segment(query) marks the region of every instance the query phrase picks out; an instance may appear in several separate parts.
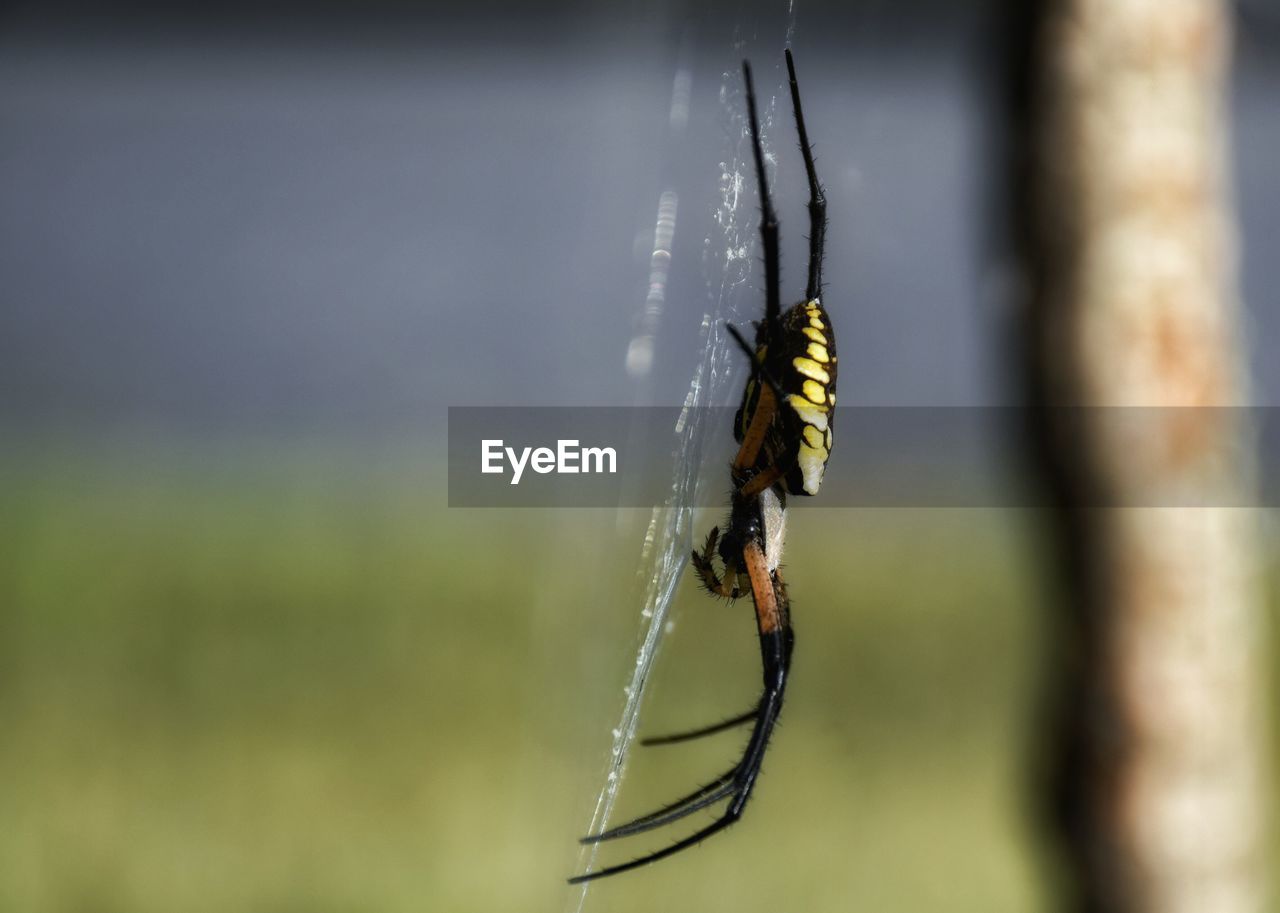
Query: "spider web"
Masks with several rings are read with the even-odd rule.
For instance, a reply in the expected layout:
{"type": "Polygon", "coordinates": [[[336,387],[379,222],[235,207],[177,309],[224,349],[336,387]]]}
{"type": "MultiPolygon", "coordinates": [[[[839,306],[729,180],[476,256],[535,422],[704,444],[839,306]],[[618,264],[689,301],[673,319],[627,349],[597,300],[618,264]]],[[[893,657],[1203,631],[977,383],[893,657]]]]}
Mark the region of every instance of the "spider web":
{"type": "MultiPolygon", "coordinates": [[[[643,591],[641,636],[618,724],[612,730],[612,743],[605,776],[586,833],[598,833],[608,826],[638,727],[642,700],[663,634],[667,631],[671,603],[689,560],[694,510],[712,412],[705,407],[724,402],[737,349],[732,347],[725,327],[740,291],[749,290],[757,268],[754,179],[741,73],[736,69],[723,71],[718,92],[723,135],[731,139],[719,169],[719,199],[713,214],[713,226],[704,237],[704,269],[710,286],[700,329],[702,349],[674,430],[676,442],[672,481],[666,500],[650,514],[639,561],[643,591]]],[[[678,195],[671,185],[660,192],[647,296],[639,325],[626,354],[626,369],[646,390],[656,339],[666,302],[666,282],[678,209],[678,195]]],[[[686,40],[673,82],[668,152],[680,147],[688,117],[691,84],[690,43],[686,40]]],[[[768,165],[775,163],[766,140],[774,119],[775,95],[759,97],[762,139],[768,165]]],[[[600,844],[591,844],[579,853],[577,873],[594,870],[600,844]]],[[[591,883],[587,881],[566,909],[582,913],[591,883]]],[[[794,27],[793,8],[788,7],[787,45],[794,27]]],[[[734,40],[735,57],[742,58],[747,42],[734,40]]]]}

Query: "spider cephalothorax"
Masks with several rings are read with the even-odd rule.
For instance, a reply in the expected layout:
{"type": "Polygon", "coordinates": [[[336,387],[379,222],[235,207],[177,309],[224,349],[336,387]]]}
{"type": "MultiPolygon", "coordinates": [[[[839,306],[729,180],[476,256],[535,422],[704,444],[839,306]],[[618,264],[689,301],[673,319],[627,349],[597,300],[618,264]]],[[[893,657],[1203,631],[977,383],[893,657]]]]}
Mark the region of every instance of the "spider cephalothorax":
{"type": "Polygon", "coordinates": [[[674,854],[737,822],[753,790],[782,702],[794,644],[786,586],[779,571],[785,532],[786,496],[817,494],[831,450],[836,380],[836,349],[829,319],[820,301],[822,260],[826,225],[824,192],[818,180],[804,122],[791,51],[786,56],[794,115],[809,184],[810,250],[805,298],[783,312],[780,307],[778,225],[769,194],[750,67],[743,63],[748,113],[761,204],[766,296],[764,319],[758,322],[753,346],[732,326],[727,329],[749,358],[750,372],[733,428],[739,448],[731,467],[730,516],[723,535],[715,527],[691,560],[704,586],[712,593],[732,600],[749,591],[754,604],[763,666],[763,691],[755,706],[736,717],[694,730],[643,740],[649,745],[682,742],[752,722],[752,732],[742,758],[716,780],[649,814],[582,840],[590,844],[656,829],[726,799],[728,804],[718,819],[675,843],[637,859],[571,878],[572,884],[616,874],[674,854]],[[718,575],[713,562],[718,555],[724,571],[718,575]]]}

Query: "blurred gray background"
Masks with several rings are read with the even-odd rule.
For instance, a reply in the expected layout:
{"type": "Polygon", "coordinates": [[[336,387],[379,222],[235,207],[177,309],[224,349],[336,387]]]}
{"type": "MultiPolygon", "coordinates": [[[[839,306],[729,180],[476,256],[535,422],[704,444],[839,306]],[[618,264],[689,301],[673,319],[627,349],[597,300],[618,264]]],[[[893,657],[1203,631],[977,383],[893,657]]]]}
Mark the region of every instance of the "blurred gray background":
{"type": "MultiPolygon", "coordinates": [[[[634,393],[622,360],[644,297],[658,193],[668,182],[681,194],[667,311],[660,330],[654,402],[680,402],[695,356],[696,332],[712,283],[702,257],[728,141],[720,78],[745,54],[755,58],[764,92],[778,92],[786,6],[647,4],[437,4],[222,5],[184,16],[157,5],[17,4],[0,17],[0,420],[17,427],[399,429],[439,432],[444,404],[631,403],[634,393]],[[664,145],[671,85],[684,40],[693,69],[689,135],[677,150],[664,145]]],[[[1008,401],[1001,344],[1006,320],[996,51],[1000,18],[993,3],[798,3],[795,47],[830,207],[827,304],[839,315],[843,404],[964,404],[1008,401]]],[[[1270,253],[1280,229],[1277,23],[1266,6],[1243,6],[1235,69],[1233,136],[1253,370],[1259,402],[1280,397],[1280,366],[1264,355],[1280,345],[1280,264],[1270,253]]],[[[788,297],[798,294],[803,268],[803,188],[789,123],[774,132],[788,297]]]]}

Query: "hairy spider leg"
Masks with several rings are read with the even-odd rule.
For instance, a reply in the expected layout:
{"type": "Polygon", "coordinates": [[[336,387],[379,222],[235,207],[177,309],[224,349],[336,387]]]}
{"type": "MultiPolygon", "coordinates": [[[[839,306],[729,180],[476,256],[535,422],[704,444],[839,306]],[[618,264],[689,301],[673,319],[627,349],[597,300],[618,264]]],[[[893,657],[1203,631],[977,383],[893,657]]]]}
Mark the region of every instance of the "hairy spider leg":
{"type": "Polygon", "coordinates": [[[736,716],[704,727],[658,736],[643,738],[640,744],[647,746],[674,744],[693,740],[739,727],[755,719],[757,712],[754,708],[736,716]]]}
{"type": "Polygon", "coordinates": [[[762,379],[770,388],[780,403],[787,397],[780,384],[767,369],[760,358],[758,352],[752,348],[737,328],[730,323],[726,323],[726,328],[733,339],[746,356],[751,367],[752,379],[762,379]]]}
{"type": "Polygon", "coordinates": [[[733,601],[741,596],[745,586],[749,586],[749,579],[732,555],[723,558],[724,564],[724,576],[717,575],[713,561],[720,534],[719,527],[713,527],[709,533],[701,553],[696,550],[692,551],[691,560],[705,588],[713,595],[722,597],[733,601]]]}
{"type": "Polygon", "coordinates": [[[758,182],[761,211],[761,233],[764,252],[766,291],[766,304],[765,319],[771,330],[777,326],[780,316],[779,232],[778,223],[770,198],[762,148],[751,69],[748,61],[743,61],[743,70],[751,136],[753,141],[753,150],[758,182]]]}
{"type": "Polygon", "coordinates": [[[806,130],[792,53],[788,47],[785,52],[794,117],[810,190],[808,209],[810,220],[809,246],[810,250],[806,291],[806,299],[812,301],[820,298],[821,292],[826,224],[826,200],[824,190],[817,176],[812,148],[806,130]]]}
{"type": "MultiPolygon", "coordinates": [[[[755,707],[743,713],[704,727],[642,739],[641,744],[645,746],[653,746],[682,743],[737,728],[756,719],[758,711],[755,707]]],[[[786,593],[785,583],[779,570],[774,570],[773,575],[776,586],[778,603],[782,608],[782,622],[785,628],[790,628],[789,607],[790,603],[786,593]]]]}
{"type": "Polygon", "coordinates": [[[758,541],[751,541],[744,549],[744,559],[752,585],[763,664],[763,694],[753,714],[755,725],[742,759],[722,776],[692,793],[654,812],[599,834],[583,837],[582,843],[595,843],[627,836],[656,828],[685,817],[726,798],[730,800],[720,818],[690,835],[660,850],[634,860],[570,878],[570,884],[576,884],[621,873],[662,859],[695,845],[739,820],[755,786],[766,748],[782,706],[794,641],[790,623],[785,586],[776,573],[770,571],[764,549],[758,541]]]}
{"type": "Polygon", "coordinates": [[[751,497],[771,486],[785,475],[788,469],[774,464],[754,476],[744,484],[742,480],[756,464],[765,439],[779,409],[779,404],[788,400],[780,385],[734,326],[728,325],[730,334],[747,355],[752,368],[753,380],[762,380],[766,386],[761,388],[752,417],[732,466],[734,481],[740,495],[751,497]],[[766,393],[772,393],[772,399],[765,397],[766,393]]]}

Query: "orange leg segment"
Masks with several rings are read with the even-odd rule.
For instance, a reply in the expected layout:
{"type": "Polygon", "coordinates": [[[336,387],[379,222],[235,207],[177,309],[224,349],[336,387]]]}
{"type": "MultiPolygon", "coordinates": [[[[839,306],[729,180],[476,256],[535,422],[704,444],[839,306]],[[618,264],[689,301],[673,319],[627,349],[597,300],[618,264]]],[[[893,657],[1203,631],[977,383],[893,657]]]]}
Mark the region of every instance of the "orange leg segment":
{"type": "Polygon", "coordinates": [[[777,632],[782,625],[782,613],[763,549],[758,543],[750,542],[744,550],[744,559],[751,583],[760,634],[771,634],[777,632]]]}
{"type": "Polygon", "coordinates": [[[763,445],[766,434],[778,408],[777,400],[770,386],[763,385],[751,420],[733,464],[733,470],[740,471],[754,468],[763,445]]]}

